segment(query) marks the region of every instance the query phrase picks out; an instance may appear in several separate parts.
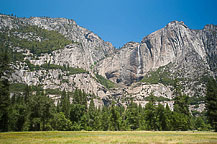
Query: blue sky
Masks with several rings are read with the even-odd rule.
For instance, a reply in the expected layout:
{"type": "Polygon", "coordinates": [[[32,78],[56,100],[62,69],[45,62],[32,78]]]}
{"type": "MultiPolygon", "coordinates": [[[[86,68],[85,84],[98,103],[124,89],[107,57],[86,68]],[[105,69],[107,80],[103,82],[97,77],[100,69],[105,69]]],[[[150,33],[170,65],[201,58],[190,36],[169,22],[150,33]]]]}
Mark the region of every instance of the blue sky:
{"type": "Polygon", "coordinates": [[[104,41],[109,41],[118,48],[127,42],[132,41],[140,42],[143,37],[163,27],[172,20],[184,21],[184,23],[192,29],[202,29],[207,24],[217,24],[217,0],[1,0],[0,9],[0,13],[10,14],[12,13],[19,17],[41,16],[58,17],[63,17],[75,20],[80,25],[92,31],[100,36],[104,41]]]}

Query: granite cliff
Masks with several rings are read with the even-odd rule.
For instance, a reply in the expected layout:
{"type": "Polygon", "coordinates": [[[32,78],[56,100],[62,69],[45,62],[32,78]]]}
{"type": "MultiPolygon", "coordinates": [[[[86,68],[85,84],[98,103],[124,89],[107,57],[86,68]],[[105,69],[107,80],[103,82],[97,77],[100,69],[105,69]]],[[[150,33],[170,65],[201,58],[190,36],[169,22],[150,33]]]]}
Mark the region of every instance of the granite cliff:
{"type": "MultiPolygon", "coordinates": [[[[206,88],[206,77],[217,77],[217,42],[216,38],[217,26],[213,25],[207,25],[201,30],[193,30],[189,28],[182,22],[175,21],[171,22],[161,29],[152,33],[141,40],[141,42],[132,42],[126,43],[121,49],[115,49],[111,43],[103,41],[101,38],[92,32],[80,26],[73,20],[62,18],[33,17],[29,18],[18,18],[4,15],[0,15],[0,30],[2,38],[2,43],[7,44],[8,48],[14,53],[22,55],[22,59],[15,59],[12,64],[14,71],[10,80],[13,83],[40,86],[44,89],[73,91],[77,88],[82,89],[87,93],[95,94],[95,102],[99,105],[104,104],[108,104],[113,100],[124,105],[132,98],[138,103],[145,105],[148,95],[153,92],[156,97],[161,98],[161,102],[165,104],[168,103],[172,109],[173,87],[174,80],[178,79],[180,84],[183,85],[183,92],[196,99],[200,99],[205,96],[206,88]],[[56,42],[54,35],[59,35],[61,41],[56,42]],[[45,43],[46,50],[42,45],[39,52],[40,43],[45,43]],[[54,43],[47,43],[53,39],[54,43]]],[[[198,111],[201,111],[204,107],[203,101],[197,101],[200,106],[198,111]]],[[[54,93],[50,96],[59,96],[54,93]]]]}

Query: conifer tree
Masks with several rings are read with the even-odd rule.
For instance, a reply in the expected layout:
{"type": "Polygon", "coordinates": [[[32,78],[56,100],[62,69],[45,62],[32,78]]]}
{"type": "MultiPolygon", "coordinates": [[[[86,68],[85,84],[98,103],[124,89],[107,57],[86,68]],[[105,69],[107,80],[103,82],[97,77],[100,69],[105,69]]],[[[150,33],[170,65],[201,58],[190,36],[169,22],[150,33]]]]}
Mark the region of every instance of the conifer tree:
{"type": "Polygon", "coordinates": [[[93,98],[92,98],[89,105],[88,114],[88,119],[89,117],[88,122],[89,128],[90,126],[93,131],[94,129],[95,125],[94,127],[96,115],[96,111],[94,103],[93,98]]]}
{"type": "Polygon", "coordinates": [[[211,77],[208,81],[207,86],[206,101],[206,106],[208,119],[211,125],[214,129],[216,132],[217,130],[217,82],[212,78],[211,77]]]}
{"type": "Polygon", "coordinates": [[[167,104],[165,109],[164,112],[164,118],[162,123],[163,127],[162,125],[162,130],[167,131],[173,130],[172,129],[172,111],[170,109],[168,104],[167,104]]]}
{"type": "Polygon", "coordinates": [[[24,97],[21,95],[17,95],[13,97],[17,97],[19,98],[15,98],[14,102],[10,104],[9,111],[9,130],[12,131],[20,131],[27,130],[29,129],[25,129],[28,118],[28,108],[27,103],[25,103],[24,97]]]}
{"type": "Polygon", "coordinates": [[[31,88],[27,85],[26,86],[24,92],[25,103],[28,103],[29,101],[31,88]]]}
{"type": "Polygon", "coordinates": [[[146,126],[145,115],[145,108],[142,107],[140,103],[139,106],[139,129],[142,130],[146,130],[146,126]]]}
{"type": "Polygon", "coordinates": [[[117,110],[116,111],[116,107],[113,101],[112,104],[110,108],[109,124],[109,130],[117,131],[120,130],[120,116],[117,110]]]}
{"type": "Polygon", "coordinates": [[[181,87],[177,79],[175,80],[174,89],[175,87],[174,93],[175,97],[174,98],[174,103],[173,120],[173,126],[174,130],[188,130],[192,128],[191,117],[191,115],[189,111],[189,97],[181,92],[181,87]]]}
{"type": "Polygon", "coordinates": [[[149,96],[151,100],[150,99],[149,103],[146,104],[145,109],[145,119],[148,131],[149,130],[157,130],[157,119],[156,110],[155,99],[153,93],[151,93],[150,96],[149,96]]]}
{"type": "Polygon", "coordinates": [[[60,103],[61,110],[65,115],[66,118],[69,118],[70,114],[70,99],[69,94],[67,94],[65,90],[62,92],[60,103]]]}
{"type": "Polygon", "coordinates": [[[9,81],[8,80],[10,76],[11,71],[10,66],[10,62],[9,60],[7,48],[4,48],[7,50],[0,50],[0,131],[8,131],[8,120],[9,120],[8,116],[10,101],[9,85],[9,81]]]}
{"type": "Polygon", "coordinates": [[[83,94],[81,90],[76,89],[74,93],[73,94],[73,101],[70,107],[71,107],[70,114],[70,119],[72,122],[73,126],[73,130],[88,129],[90,128],[87,128],[87,123],[86,125],[88,118],[86,114],[87,112],[87,107],[86,103],[87,103],[85,100],[85,103],[83,99],[84,97],[85,99],[86,100],[86,95],[84,92],[83,94]]]}
{"type": "Polygon", "coordinates": [[[166,126],[166,120],[164,106],[162,104],[158,104],[157,108],[156,108],[157,122],[157,129],[161,131],[162,129],[163,131],[165,124],[166,126]]]}
{"type": "Polygon", "coordinates": [[[108,130],[109,126],[109,111],[107,107],[108,106],[103,106],[102,110],[101,114],[102,112],[101,117],[101,127],[100,125],[101,129],[101,130],[105,131],[108,130]]]}
{"type": "Polygon", "coordinates": [[[131,102],[127,108],[126,117],[127,125],[129,125],[130,129],[135,130],[139,128],[139,110],[136,103],[133,103],[132,99],[131,102]]]}

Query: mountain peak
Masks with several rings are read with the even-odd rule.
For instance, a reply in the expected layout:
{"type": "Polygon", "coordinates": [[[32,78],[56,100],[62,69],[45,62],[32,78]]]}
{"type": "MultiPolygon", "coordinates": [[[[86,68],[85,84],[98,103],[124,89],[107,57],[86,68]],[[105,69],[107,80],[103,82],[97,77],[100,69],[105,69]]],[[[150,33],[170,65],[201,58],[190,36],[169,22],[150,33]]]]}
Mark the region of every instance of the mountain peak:
{"type": "Polygon", "coordinates": [[[166,27],[170,27],[181,26],[185,26],[183,27],[188,28],[184,23],[183,21],[172,21],[166,25],[166,27]]]}

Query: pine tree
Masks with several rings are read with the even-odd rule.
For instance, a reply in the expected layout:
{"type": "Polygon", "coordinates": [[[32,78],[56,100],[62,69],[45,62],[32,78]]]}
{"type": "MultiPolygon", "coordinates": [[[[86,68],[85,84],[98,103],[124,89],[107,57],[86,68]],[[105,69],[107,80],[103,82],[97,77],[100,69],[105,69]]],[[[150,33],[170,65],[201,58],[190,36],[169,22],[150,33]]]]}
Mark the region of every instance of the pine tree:
{"type": "Polygon", "coordinates": [[[211,125],[214,129],[216,132],[217,130],[217,85],[216,81],[212,78],[211,77],[208,81],[207,86],[206,101],[206,106],[208,119],[211,125]]]}
{"type": "Polygon", "coordinates": [[[150,130],[157,130],[157,119],[156,110],[155,99],[153,93],[151,93],[149,97],[152,99],[149,101],[150,102],[146,104],[145,109],[145,120],[147,125],[147,129],[150,130]]]}
{"type": "Polygon", "coordinates": [[[162,104],[158,104],[157,108],[156,108],[157,122],[157,129],[161,131],[162,129],[163,131],[166,124],[165,110],[163,105],[162,104]]]}
{"type": "Polygon", "coordinates": [[[139,110],[136,103],[133,103],[132,99],[131,102],[127,108],[126,117],[127,125],[129,125],[130,129],[135,130],[139,128],[139,110]]]}
{"type": "Polygon", "coordinates": [[[28,103],[29,101],[31,88],[27,85],[26,86],[24,92],[25,102],[28,103]]]}
{"type": "Polygon", "coordinates": [[[87,108],[87,94],[83,91],[82,90],[81,100],[81,104],[85,106],[86,110],[87,108]]]}
{"type": "Polygon", "coordinates": [[[179,95],[174,98],[174,111],[179,113],[186,114],[184,115],[190,116],[189,107],[188,108],[189,104],[189,97],[186,95],[181,94],[179,95]]]}
{"type": "Polygon", "coordinates": [[[63,90],[60,101],[60,108],[63,113],[64,113],[66,118],[69,118],[70,116],[70,98],[69,94],[67,94],[65,90],[63,90]]]}
{"type": "Polygon", "coordinates": [[[117,110],[116,111],[116,107],[114,103],[113,101],[110,109],[109,124],[109,130],[116,131],[120,130],[120,116],[117,110]]]}
{"type": "Polygon", "coordinates": [[[50,130],[51,128],[51,126],[49,120],[53,118],[55,111],[54,103],[52,99],[51,99],[42,92],[38,91],[37,90],[36,95],[32,95],[29,104],[30,112],[31,112],[29,117],[30,123],[30,130],[36,131],[43,130],[50,130]]]}
{"type": "Polygon", "coordinates": [[[78,89],[76,89],[73,94],[73,99],[72,103],[70,107],[70,119],[72,122],[72,126],[73,124],[72,129],[75,130],[80,130],[82,129],[89,130],[88,123],[88,121],[89,117],[88,119],[87,108],[87,97],[85,93],[78,89]]]}
{"type": "Polygon", "coordinates": [[[145,115],[145,108],[142,107],[140,103],[139,108],[139,129],[142,130],[146,130],[146,126],[145,115]]]}
{"type": "Polygon", "coordinates": [[[73,94],[73,104],[79,104],[80,103],[80,99],[79,90],[76,88],[73,94]]]}
{"type": "Polygon", "coordinates": [[[43,132],[45,130],[51,130],[51,126],[49,120],[53,118],[55,112],[54,103],[52,99],[51,99],[46,95],[42,95],[42,100],[41,98],[42,105],[42,109],[41,114],[42,112],[41,118],[42,124],[42,128],[43,132]]]}
{"type": "Polygon", "coordinates": [[[189,97],[181,92],[181,87],[178,82],[177,79],[174,85],[175,90],[174,91],[174,95],[175,95],[174,99],[174,103],[173,120],[173,126],[174,130],[188,130],[192,128],[191,117],[191,115],[189,111],[189,97]]]}
{"type": "Polygon", "coordinates": [[[168,131],[172,130],[172,112],[169,107],[167,103],[165,110],[164,111],[164,116],[162,124],[163,126],[162,125],[162,130],[168,131]]]}
{"type": "Polygon", "coordinates": [[[8,115],[10,102],[9,83],[8,78],[9,80],[10,73],[11,71],[9,63],[10,63],[7,50],[3,51],[0,51],[0,131],[8,131],[8,119],[9,121],[8,115]]]}
{"type": "Polygon", "coordinates": [[[100,128],[101,124],[101,120],[100,122],[101,118],[101,112],[100,108],[96,108],[95,110],[96,110],[95,116],[94,120],[95,118],[94,123],[94,130],[100,130],[101,126],[100,128]]]}
{"type": "Polygon", "coordinates": [[[104,131],[108,130],[109,126],[109,111],[107,107],[105,106],[103,106],[102,110],[101,114],[102,112],[101,117],[101,126],[100,127],[102,128],[100,129],[104,131]]]}
{"type": "Polygon", "coordinates": [[[95,122],[96,114],[96,111],[93,99],[91,99],[89,106],[88,112],[88,116],[89,120],[88,118],[88,124],[92,131],[93,130],[95,129],[95,124],[94,126],[95,122]]]}
{"type": "Polygon", "coordinates": [[[27,121],[28,117],[28,109],[27,105],[24,100],[24,97],[21,95],[17,95],[15,96],[20,98],[15,99],[14,102],[10,104],[9,113],[9,130],[12,131],[20,131],[25,130],[25,125],[27,121]]]}
{"type": "Polygon", "coordinates": [[[80,130],[82,129],[81,125],[82,119],[84,115],[86,112],[86,110],[84,106],[79,104],[71,104],[70,119],[72,123],[72,130],[80,130]]]}

